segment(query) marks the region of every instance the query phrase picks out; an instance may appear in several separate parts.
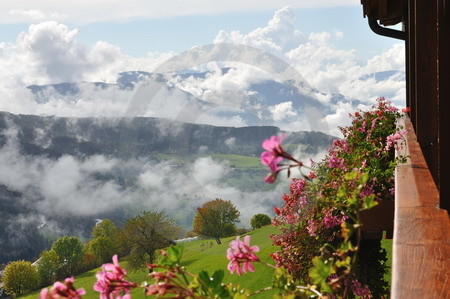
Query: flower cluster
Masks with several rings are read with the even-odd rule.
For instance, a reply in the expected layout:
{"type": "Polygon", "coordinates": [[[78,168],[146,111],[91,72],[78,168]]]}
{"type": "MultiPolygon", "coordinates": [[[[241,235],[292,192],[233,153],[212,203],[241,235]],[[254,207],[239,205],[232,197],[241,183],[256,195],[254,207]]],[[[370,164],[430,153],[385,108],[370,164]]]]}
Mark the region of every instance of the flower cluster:
{"type": "Polygon", "coordinates": [[[239,235],[235,240],[230,242],[230,247],[227,251],[227,257],[230,261],[228,265],[228,269],[231,273],[235,272],[239,275],[248,271],[254,272],[254,268],[251,262],[256,262],[260,259],[253,253],[259,251],[259,246],[250,246],[250,236],[244,236],[244,241],[241,241],[239,235]]]}
{"type": "MultiPolygon", "coordinates": [[[[194,297],[194,292],[182,286],[176,273],[168,269],[167,271],[161,272],[152,271],[148,276],[156,281],[152,284],[148,285],[145,290],[145,294],[150,296],[151,295],[164,296],[167,294],[172,294],[176,295],[180,298],[194,297]]],[[[153,271],[154,265],[149,265],[149,269],[153,271]]]]}
{"type": "Polygon", "coordinates": [[[96,274],[97,280],[94,286],[94,290],[101,293],[100,298],[103,299],[108,299],[119,298],[126,299],[130,298],[130,290],[138,286],[134,283],[124,280],[126,273],[125,269],[121,268],[118,261],[118,256],[114,255],[112,259],[114,264],[104,264],[101,271],[96,274]]]}
{"type": "MultiPolygon", "coordinates": [[[[272,223],[279,228],[280,233],[272,236],[273,243],[281,248],[272,255],[278,266],[283,266],[299,281],[310,283],[319,283],[325,293],[332,292],[340,296],[347,296],[349,291],[363,298],[369,298],[369,288],[373,287],[378,290],[377,296],[384,296],[383,287],[374,286],[377,284],[382,285],[382,273],[376,277],[355,277],[355,267],[365,267],[362,259],[354,265],[351,261],[356,255],[359,240],[356,233],[359,228],[359,211],[376,205],[379,200],[393,200],[394,177],[393,173],[396,163],[403,162],[404,157],[395,158],[392,148],[399,148],[398,141],[402,139],[406,131],[396,127],[396,120],[403,115],[384,98],[380,98],[370,111],[358,111],[351,115],[352,125],[341,129],[344,139],[336,139],[323,161],[315,164],[315,171],[311,172],[308,179],[292,179],[289,194],[283,194],[283,206],[274,209],[277,215],[272,223]],[[358,281],[369,282],[373,285],[363,285],[358,281]],[[336,277],[325,283],[332,273],[336,277]],[[320,261],[313,258],[319,255],[320,261]],[[349,281],[356,282],[350,285],[349,281]]],[[[277,148],[282,148],[281,144],[277,144],[277,148]]]]}
{"type": "Polygon", "coordinates": [[[373,298],[373,297],[370,290],[367,285],[363,285],[356,279],[355,279],[351,281],[350,286],[352,290],[353,293],[357,296],[362,299],[368,299],[373,298]]]}
{"type": "Polygon", "coordinates": [[[389,149],[393,147],[397,150],[399,150],[403,147],[401,146],[403,145],[399,144],[399,140],[403,139],[405,134],[408,132],[406,130],[402,130],[395,133],[388,136],[387,135],[386,141],[385,151],[391,150],[389,149]]]}
{"type": "Polygon", "coordinates": [[[76,290],[73,285],[74,281],[74,277],[69,277],[64,280],[64,282],[55,282],[49,291],[47,288],[42,289],[40,295],[40,299],[59,299],[63,298],[74,299],[78,299],[82,298],[81,296],[85,294],[85,290],[81,288],[76,290]]]}

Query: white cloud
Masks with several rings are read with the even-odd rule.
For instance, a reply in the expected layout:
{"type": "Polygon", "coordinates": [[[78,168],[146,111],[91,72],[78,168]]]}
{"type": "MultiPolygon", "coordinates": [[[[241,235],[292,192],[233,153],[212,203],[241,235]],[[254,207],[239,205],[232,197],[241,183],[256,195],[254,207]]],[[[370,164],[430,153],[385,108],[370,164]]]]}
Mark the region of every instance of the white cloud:
{"type": "Polygon", "coordinates": [[[268,23],[266,27],[256,29],[245,35],[244,35],[237,31],[229,33],[222,31],[217,35],[214,41],[216,43],[233,43],[246,45],[273,52],[289,51],[305,41],[305,38],[301,32],[295,29],[293,21],[295,17],[294,13],[290,7],[285,7],[275,12],[273,18],[268,23]]]}
{"type": "Polygon", "coordinates": [[[178,1],[174,0],[156,1],[138,0],[118,1],[120,0],[98,1],[79,0],[75,2],[43,0],[38,1],[32,0],[19,0],[15,1],[1,1],[0,7],[0,23],[26,23],[38,20],[51,20],[82,24],[109,21],[125,21],[146,18],[159,18],[192,15],[214,14],[234,12],[248,12],[272,10],[288,5],[294,8],[325,7],[348,6],[358,4],[351,0],[345,0],[337,2],[333,0],[304,0],[300,1],[288,0],[273,1],[269,0],[251,0],[245,1],[231,0],[227,1],[193,0],[178,1]]]}
{"type": "Polygon", "coordinates": [[[268,107],[269,110],[272,114],[274,121],[278,121],[283,120],[290,117],[295,116],[297,115],[295,111],[293,110],[291,101],[287,102],[283,102],[279,104],[272,106],[268,107]]]}

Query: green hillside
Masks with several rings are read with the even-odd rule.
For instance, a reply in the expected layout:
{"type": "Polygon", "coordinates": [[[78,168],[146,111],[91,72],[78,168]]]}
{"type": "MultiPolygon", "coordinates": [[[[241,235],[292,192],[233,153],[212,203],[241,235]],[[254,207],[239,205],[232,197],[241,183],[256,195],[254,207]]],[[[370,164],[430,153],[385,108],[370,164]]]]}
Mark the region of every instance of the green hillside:
{"type": "MultiPolygon", "coordinates": [[[[220,246],[213,240],[200,240],[182,244],[184,247],[183,262],[189,272],[196,274],[202,270],[206,270],[211,274],[216,270],[223,269],[225,273],[224,281],[240,285],[253,291],[270,286],[272,278],[273,269],[261,264],[255,264],[255,273],[246,274],[239,276],[235,274],[231,275],[226,268],[228,263],[226,256],[226,251],[232,238],[224,238],[220,246]]],[[[277,229],[272,226],[266,226],[266,227],[250,232],[252,245],[258,245],[260,248],[258,255],[262,260],[273,264],[270,254],[277,250],[272,244],[269,235],[277,232],[277,229]]],[[[96,281],[95,274],[100,270],[99,268],[84,273],[75,277],[75,286],[78,288],[83,287],[86,291],[84,298],[99,298],[99,293],[95,292],[92,287],[96,281]]],[[[145,281],[149,270],[143,269],[142,271],[128,272],[129,279],[139,283],[145,281]]],[[[143,298],[142,290],[137,290],[132,293],[132,298],[143,298]]],[[[39,292],[35,292],[20,298],[37,298],[39,292]]],[[[267,293],[263,295],[254,297],[267,298],[272,296],[267,293]]],[[[121,260],[121,267],[127,268],[126,262],[121,260]]]]}
{"type": "MultiPolygon", "coordinates": [[[[224,282],[238,284],[242,287],[254,291],[258,290],[271,285],[273,269],[261,264],[256,264],[254,273],[249,273],[239,276],[235,274],[231,275],[226,268],[228,263],[226,256],[226,251],[230,242],[234,237],[221,239],[223,244],[219,245],[213,240],[201,240],[184,243],[183,263],[189,272],[196,274],[202,270],[206,270],[211,274],[216,270],[223,269],[225,272],[224,282]]],[[[260,229],[248,233],[251,237],[251,245],[259,245],[260,251],[257,255],[264,261],[273,264],[270,254],[276,250],[276,247],[272,245],[269,235],[279,232],[274,226],[267,226],[260,229]]],[[[92,287],[96,281],[95,275],[101,268],[92,270],[75,277],[75,286],[78,288],[83,287],[86,291],[84,298],[99,298],[99,293],[95,292],[92,287]]],[[[129,272],[128,275],[129,280],[140,283],[146,280],[148,271],[144,269],[141,271],[129,272]]],[[[391,265],[392,245],[392,240],[383,239],[382,246],[388,251],[388,264],[391,265]]],[[[145,298],[141,290],[135,290],[132,294],[132,298],[145,298]]],[[[271,298],[273,293],[271,292],[265,292],[252,298],[271,298]]],[[[19,298],[37,298],[39,292],[35,292],[19,298]]],[[[127,261],[120,261],[122,267],[127,268],[127,261]]],[[[385,277],[386,280],[390,281],[390,272],[385,277]]]]}

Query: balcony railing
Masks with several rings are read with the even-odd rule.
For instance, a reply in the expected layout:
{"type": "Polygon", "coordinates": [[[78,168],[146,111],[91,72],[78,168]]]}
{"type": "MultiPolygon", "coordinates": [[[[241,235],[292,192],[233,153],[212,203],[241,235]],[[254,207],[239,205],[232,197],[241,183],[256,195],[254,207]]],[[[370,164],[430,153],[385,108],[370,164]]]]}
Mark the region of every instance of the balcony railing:
{"type": "Polygon", "coordinates": [[[392,298],[450,298],[450,220],[447,211],[439,208],[440,199],[438,191],[426,163],[416,137],[412,124],[408,119],[403,119],[402,124],[408,131],[406,139],[406,148],[403,149],[409,157],[408,162],[397,167],[396,172],[396,184],[394,230],[392,277],[392,285],[391,294],[392,298]]]}

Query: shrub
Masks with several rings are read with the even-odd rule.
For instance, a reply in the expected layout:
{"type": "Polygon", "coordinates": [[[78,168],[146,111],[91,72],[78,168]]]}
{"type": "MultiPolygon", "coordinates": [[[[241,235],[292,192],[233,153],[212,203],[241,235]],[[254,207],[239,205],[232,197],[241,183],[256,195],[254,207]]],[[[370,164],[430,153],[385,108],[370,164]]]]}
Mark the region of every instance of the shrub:
{"type": "Polygon", "coordinates": [[[2,280],[5,288],[7,292],[15,295],[19,295],[35,290],[38,286],[39,282],[39,278],[37,270],[31,263],[26,261],[21,260],[17,261],[11,262],[6,266],[4,271],[2,280]]]}

